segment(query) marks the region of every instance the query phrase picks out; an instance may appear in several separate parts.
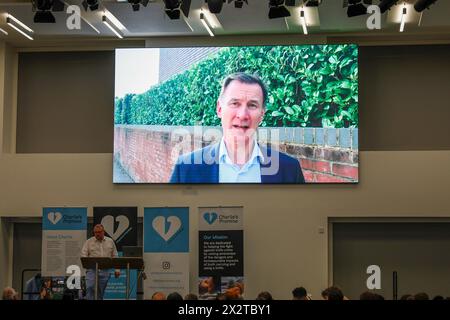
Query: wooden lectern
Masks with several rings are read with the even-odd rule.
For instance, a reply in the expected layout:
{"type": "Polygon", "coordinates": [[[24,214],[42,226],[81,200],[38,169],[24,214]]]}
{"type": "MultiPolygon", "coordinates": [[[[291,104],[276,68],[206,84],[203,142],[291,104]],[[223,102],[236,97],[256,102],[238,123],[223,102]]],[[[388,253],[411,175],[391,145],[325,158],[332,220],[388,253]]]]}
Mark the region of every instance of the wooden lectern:
{"type": "Polygon", "coordinates": [[[95,300],[99,299],[98,298],[98,269],[126,269],[126,298],[128,301],[130,292],[129,293],[130,279],[129,281],[130,273],[130,269],[144,270],[144,262],[142,257],[118,257],[114,258],[104,257],[81,257],[82,266],[86,269],[95,269],[95,300]]]}

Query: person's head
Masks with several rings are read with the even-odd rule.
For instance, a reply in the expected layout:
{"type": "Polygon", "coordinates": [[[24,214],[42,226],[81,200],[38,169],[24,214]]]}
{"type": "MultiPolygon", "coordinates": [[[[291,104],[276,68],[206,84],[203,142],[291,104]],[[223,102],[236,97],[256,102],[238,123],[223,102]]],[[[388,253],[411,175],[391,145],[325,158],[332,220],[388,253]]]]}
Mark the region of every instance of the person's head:
{"type": "Polygon", "coordinates": [[[430,300],[430,299],[427,293],[423,292],[419,293],[418,293],[414,295],[414,300],[430,300]]]}
{"type": "Polygon", "coordinates": [[[18,300],[18,295],[14,288],[10,287],[5,287],[7,288],[4,288],[2,296],[2,300],[18,300]]]}
{"type": "Polygon", "coordinates": [[[267,90],[264,84],[260,78],[256,76],[243,73],[235,73],[225,78],[219,98],[217,102],[216,112],[222,123],[223,133],[225,139],[229,139],[242,141],[248,141],[255,133],[258,127],[262,121],[265,113],[265,106],[267,98],[267,90]]]}
{"type": "Polygon", "coordinates": [[[228,300],[228,298],[226,294],[224,293],[220,293],[216,296],[215,300],[228,300]]]}
{"type": "Polygon", "coordinates": [[[188,293],[185,297],[184,300],[198,300],[198,296],[196,294],[192,293],[188,293]]]}
{"type": "Polygon", "coordinates": [[[183,300],[183,297],[177,292],[173,292],[168,295],[166,300],[183,300]]]}
{"type": "Polygon", "coordinates": [[[322,291],[322,296],[325,300],[334,301],[340,301],[344,300],[344,296],[343,293],[338,287],[332,286],[322,291]]]}
{"type": "Polygon", "coordinates": [[[97,240],[102,241],[104,239],[105,233],[104,226],[100,224],[96,224],[93,230],[94,235],[97,240]]]}
{"type": "Polygon", "coordinates": [[[293,290],[292,292],[293,300],[308,300],[307,293],[306,289],[303,287],[298,287],[294,289],[293,290]]]}
{"type": "Polygon", "coordinates": [[[236,300],[241,298],[241,291],[239,287],[235,286],[236,287],[228,288],[225,292],[225,294],[228,300],[236,300]]]}
{"type": "Polygon", "coordinates": [[[214,279],[213,277],[209,277],[200,281],[199,286],[199,291],[201,294],[208,293],[213,293],[217,290],[215,290],[215,284],[214,279]]]}
{"type": "Polygon", "coordinates": [[[435,296],[432,300],[438,301],[443,300],[445,300],[443,296],[439,295],[435,296]]]}
{"type": "Polygon", "coordinates": [[[401,296],[400,300],[412,300],[415,298],[410,294],[405,294],[401,296]]]}
{"type": "Polygon", "coordinates": [[[166,297],[164,293],[160,292],[156,292],[152,295],[151,300],[166,300],[166,297]]]}
{"type": "Polygon", "coordinates": [[[260,292],[256,298],[256,300],[273,300],[273,299],[272,295],[268,292],[266,291],[262,291],[264,292],[260,292]]]}
{"type": "Polygon", "coordinates": [[[44,278],[42,282],[42,286],[46,288],[50,288],[52,285],[52,279],[50,278],[44,278]]]}
{"type": "Polygon", "coordinates": [[[363,292],[360,296],[360,300],[385,300],[384,297],[376,293],[369,291],[365,291],[367,292],[363,292]]]}

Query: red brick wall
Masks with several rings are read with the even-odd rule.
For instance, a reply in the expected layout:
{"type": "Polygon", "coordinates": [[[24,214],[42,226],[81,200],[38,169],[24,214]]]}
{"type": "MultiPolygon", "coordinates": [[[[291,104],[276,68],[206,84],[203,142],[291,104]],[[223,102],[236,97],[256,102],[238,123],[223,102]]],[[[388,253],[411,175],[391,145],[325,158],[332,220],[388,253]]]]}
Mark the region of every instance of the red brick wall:
{"type": "MultiPolygon", "coordinates": [[[[176,156],[172,160],[172,152],[177,142],[172,142],[170,132],[166,129],[156,130],[152,127],[140,126],[115,126],[115,133],[114,158],[135,182],[144,182],[161,183],[169,181],[176,156]]],[[[291,142],[282,143],[272,145],[300,160],[303,173],[307,182],[358,182],[358,150],[353,149],[325,146],[296,144],[291,142]]],[[[202,141],[197,137],[196,145],[202,145],[202,141]]]]}

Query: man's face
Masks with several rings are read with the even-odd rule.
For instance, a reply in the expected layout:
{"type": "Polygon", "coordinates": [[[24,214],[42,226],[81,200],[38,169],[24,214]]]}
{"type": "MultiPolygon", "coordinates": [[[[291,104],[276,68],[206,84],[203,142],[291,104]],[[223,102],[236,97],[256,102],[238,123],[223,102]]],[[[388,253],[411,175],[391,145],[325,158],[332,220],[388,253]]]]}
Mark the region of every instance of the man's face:
{"type": "Polygon", "coordinates": [[[261,88],[258,84],[249,84],[243,83],[237,80],[233,80],[228,86],[217,103],[217,114],[222,123],[223,133],[226,138],[232,137],[239,140],[243,138],[247,140],[253,136],[264,116],[265,112],[263,102],[263,92],[261,88]]]}
{"type": "Polygon", "coordinates": [[[104,229],[101,227],[95,227],[94,230],[94,235],[97,240],[102,241],[104,238],[104,229]]]}

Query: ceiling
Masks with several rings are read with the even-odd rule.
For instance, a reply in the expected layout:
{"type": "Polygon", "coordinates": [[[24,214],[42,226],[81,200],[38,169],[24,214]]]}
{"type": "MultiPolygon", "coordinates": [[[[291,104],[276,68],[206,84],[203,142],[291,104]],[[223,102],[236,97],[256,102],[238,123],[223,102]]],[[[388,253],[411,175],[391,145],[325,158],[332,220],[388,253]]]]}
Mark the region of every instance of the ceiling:
{"type": "MultiPolygon", "coordinates": [[[[381,22],[382,30],[368,30],[366,26],[368,15],[348,18],[342,0],[324,0],[318,8],[306,8],[306,18],[309,35],[303,35],[300,19],[300,10],[301,0],[296,1],[297,7],[288,7],[292,17],[268,20],[268,0],[248,0],[249,4],[240,9],[236,9],[233,4],[225,4],[220,14],[212,15],[208,10],[204,0],[192,0],[189,17],[178,20],[170,20],[164,12],[164,4],[162,0],[154,0],[135,13],[125,0],[103,0],[98,11],[85,11],[81,6],[82,0],[63,0],[68,5],[78,5],[81,9],[81,29],[69,30],[66,25],[67,19],[71,16],[65,12],[55,12],[56,24],[38,24],[33,22],[34,14],[30,0],[3,0],[0,4],[0,28],[6,31],[8,36],[0,32],[0,38],[11,44],[27,45],[28,40],[6,24],[6,17],[11,14],[34,30],[33,38],[35,43],[44,41],[116,40],[115,34],[101,21],[104,12],[112,19],[116,18],[122,25],[120,32],[125,40],[146,39],[153,37],[209,36],[200,19],[200,14],[202,7],[216,36],[251,35],[281,34],[305,36],[328,35],[332,34],[341,36],[348,35],[370,37],[374,35],[399,35],[399,24],[403,4],[394,6],[389,12],[382,15],[381,22]]],[[[450,0],[439,0],[421,15],[415,12],[412,7],[414,0],[407,0],[408,10],[404,35],[450,37],[450,0]]]]}

